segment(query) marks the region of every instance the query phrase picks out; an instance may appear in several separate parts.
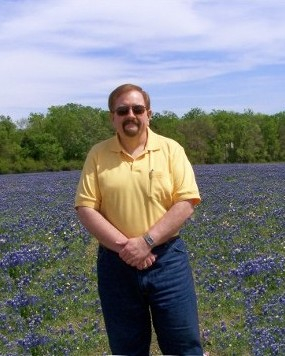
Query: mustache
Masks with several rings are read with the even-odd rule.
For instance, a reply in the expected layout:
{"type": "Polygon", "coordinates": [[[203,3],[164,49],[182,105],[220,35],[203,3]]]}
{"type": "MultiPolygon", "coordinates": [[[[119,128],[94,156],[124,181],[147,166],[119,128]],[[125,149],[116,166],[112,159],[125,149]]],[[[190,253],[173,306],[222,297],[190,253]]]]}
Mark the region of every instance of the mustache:
{"type": "Polygon", "coordinates": [[[123,128],[129,124],[131,123],[136,125],[139,126],[142,124],[137,120],[126,119],[122,124],[123,128]]]}

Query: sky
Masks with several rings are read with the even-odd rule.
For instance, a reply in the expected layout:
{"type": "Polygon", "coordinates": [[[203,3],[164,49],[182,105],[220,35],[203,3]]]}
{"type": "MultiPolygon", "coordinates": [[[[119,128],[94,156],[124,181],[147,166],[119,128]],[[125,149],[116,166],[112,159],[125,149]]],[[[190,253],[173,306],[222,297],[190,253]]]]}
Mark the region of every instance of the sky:
{"type": "Polygon", "coordinates": [[[15,121],[28,118],[31,113],[47,113],[49,107],[73,103],[107,110],[108,95],[115,87],[124,83],[132,83],[143,87],[150,94],[153,112],[171,111],[180,117],[194,108],[199,108],[206,112],[221,110],[241,112],[251,110],[256,113],[274,114],[285,110],[285,0],[0,0],[0,115],[9,116],[15,121]]]}

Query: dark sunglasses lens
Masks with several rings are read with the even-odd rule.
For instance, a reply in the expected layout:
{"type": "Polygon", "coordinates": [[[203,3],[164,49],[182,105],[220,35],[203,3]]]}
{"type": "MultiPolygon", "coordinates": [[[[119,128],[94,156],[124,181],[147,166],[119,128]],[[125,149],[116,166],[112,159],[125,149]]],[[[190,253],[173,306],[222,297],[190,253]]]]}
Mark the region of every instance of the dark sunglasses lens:
{"type": "Polygon", "coordinates": [[[122,116],[127,115],[129,111],[129,107],[125,106],[124,107],[120,107],[116,109],[116,111],[117,115],[122,116]]]}
{"type": "Polygon", "coordinates": [[[142,114],[144,113],[145,109],[145,107],[141,105],[136,105],[132,107],[132,109],[133,113],[137,115],[142,114]]]}

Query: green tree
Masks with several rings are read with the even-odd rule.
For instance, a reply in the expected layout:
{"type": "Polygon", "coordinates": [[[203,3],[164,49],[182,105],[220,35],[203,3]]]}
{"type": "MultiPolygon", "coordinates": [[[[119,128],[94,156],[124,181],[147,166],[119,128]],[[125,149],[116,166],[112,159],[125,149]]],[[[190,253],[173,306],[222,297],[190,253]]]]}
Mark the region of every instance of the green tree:
{"type": "MultiPolygon", "coordinates": [[[[53,106],[48,109],[47,115],[32,112],[28,118],[20,121],[15,124],[9,116],[0,116],[0,173],[68,169],[80,169],[86,156],[92,145],[109,137],[114,134],[108,111],[72,103],[61,106],[53,106]]],[[[285,112],[281,112],[274,115],[256,114],[250,109],[242,113],[220,110],[214,110],[209,114],[198,108],[194,108],[180,118],[172,111],[164,111],[160,113],[154,113],[150,124],[152,129],[159,134],[172,138],[180,143],[184,148],[192,163],[262,162],[285,161],[285,112]]]]}
{"type": "Polygon", "coordinates": [[[176,114],[170,111],[163,111],[162,114],[158,113],[154,113],[152,116],[151,122],[150,123],[150,127],[157,133],[163,136],[165,136],[173,139],[180,143],[183,147],[185,144],[185,138],[183,134],[179,131],[180,121],[180,120],[176,114]]]}
{"type": "Polygon", "coordinates": [[[278,123],[278,135],[280,147],[279,155],[278,160],[281,161],[285,161],[285,111],[279,113],[274,116],[278,123]]]}
{"type": "Polygon", "coordinates": [[[279,127],[279,123],[277,118],[273,116],[259,114],[255,117],[261,130],[264,142],[264,146],[263,159],[266,161],[277,161],[279,157],[280,151],[280,142],[279,127]]]}
{"type": "Polygon", "coordinates": [[[236,127],[234,133],[235,157],[235,162],[242,162],[246,163],[253,162],[259,162],[263,160],[262,155],[263,150],[264,152],[264,143],[260,127],[256,122],[247,117],[240,117],[236,123],[236,127]]]}
{"type": "Polygon", "coordinates": [[[71,160],[83,160],[92,145],[110,136],[111,134],[111,129],[107,118],[107,114],[100,109],[96,109],[76,104],[68,104],[64,106],[53,106],[49,108],[47,115],[47,131],[51,134],[56,137],[60,145],[63,149],[64,159],[68,161],[71,160]]]}
{"type": "Polygon", "coordinates": [[[190,110],[190,112],[183,116],[183,120],[180,126],[180,131],[183,132],[185,139],[185,150],[190,159],[192,163],[213,163],[214,161],[212,155],[211,148],[216,137],[216,130],[211,119],[206,113],[201,110],[197,109],[190,110]]]}
{"type": "Polygon", "coordinates": [[[1,115],[0,118],[0,173],[7,173],[13,170],[13,167],[17,168],[20,157],[21,149],[19,140],[19,136],[17,131],[17,127],[15,123],[13,123],[10,117],[1,115]]]}
{"type": "Polygon", "coordinates": [[[212,143],[212,149],[211,151],[213,162],[218,163],[222,163],[235,162],[236,156],[235,154],[236,150],[236,144],[234,141],[234,134],[235,130],[234,128],[235,124],[238,120],[238,114],[234,112],[229,112],[222,110],[213,110],[210,115],[210,116],[213,121],[213,125],[216,130],[216,134],[215,138],[212,143]]]}
{"type": "Polygon", "coordinates": [[[55,137],[48,133],[43,133],[41,134],[36,134],[24,137],[22,141],[22,147],[23,149],[22,154],[24,158],[32,158],[36,161],[42,161],[47,169],[51,169],[58,168],[59,164],[63,161],[63,150],[57,141],[55,137]]]}

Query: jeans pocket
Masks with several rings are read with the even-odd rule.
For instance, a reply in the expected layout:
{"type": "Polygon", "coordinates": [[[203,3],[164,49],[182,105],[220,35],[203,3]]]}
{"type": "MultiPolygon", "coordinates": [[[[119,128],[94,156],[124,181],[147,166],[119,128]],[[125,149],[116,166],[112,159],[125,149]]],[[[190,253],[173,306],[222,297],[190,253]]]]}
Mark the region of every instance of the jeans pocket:
{"type": "Polygon", "coordinates": [[[186,246],[185,242],[180,238],[175,241],[171,247],[170,251],[172,252],[181,253],[187,253],[186,246]]]}

